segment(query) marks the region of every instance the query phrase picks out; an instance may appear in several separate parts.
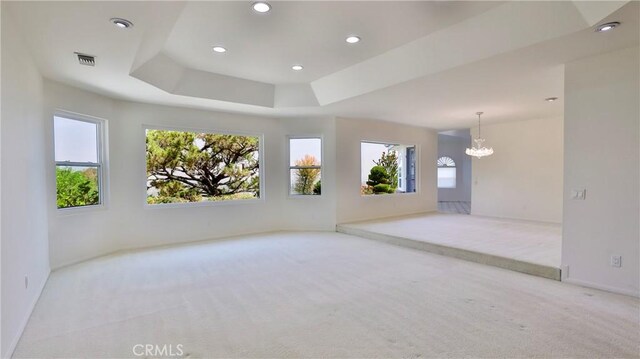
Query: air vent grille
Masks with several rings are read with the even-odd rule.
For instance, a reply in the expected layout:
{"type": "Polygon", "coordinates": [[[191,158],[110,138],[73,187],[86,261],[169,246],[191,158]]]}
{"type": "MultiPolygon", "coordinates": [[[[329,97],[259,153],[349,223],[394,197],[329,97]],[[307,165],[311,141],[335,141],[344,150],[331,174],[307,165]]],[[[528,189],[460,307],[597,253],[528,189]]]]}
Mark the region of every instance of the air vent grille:
{"type": "Polygon", "coordinates": [[[90,55],[80,53],[76,52],[75,54],[77,55],[78,59],[80,65],[91,66],[95,66],[95,57],[90,55]]]}

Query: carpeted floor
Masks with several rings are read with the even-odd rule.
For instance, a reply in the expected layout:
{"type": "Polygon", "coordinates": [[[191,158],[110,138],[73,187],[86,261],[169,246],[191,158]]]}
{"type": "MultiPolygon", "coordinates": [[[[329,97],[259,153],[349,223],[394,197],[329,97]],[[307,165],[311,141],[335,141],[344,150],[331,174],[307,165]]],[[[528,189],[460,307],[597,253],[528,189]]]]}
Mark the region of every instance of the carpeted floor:
{"type": "Polygon", "coordinates": [[[320,357],[493,357],[638,357],[640,352],[639,299],[584,288],[501,269],[336,233],[276,233],[175,247],[155,249],[105,257],[58,270],[52,273],[15,353],[15,358],[84,357],[134,357],[133,347],[138,344],[182,346],[183,357],[279,358],[320,357]]]}
{"type": "Polygon", "coordinates": [[[561,264],[561,225],[557,224],[466,215],[433,213],[415,215],[353,223],[341,224],[339,226],[359,229],[421,241],[514,259],[536,264],[560,268],[561,264]]]}

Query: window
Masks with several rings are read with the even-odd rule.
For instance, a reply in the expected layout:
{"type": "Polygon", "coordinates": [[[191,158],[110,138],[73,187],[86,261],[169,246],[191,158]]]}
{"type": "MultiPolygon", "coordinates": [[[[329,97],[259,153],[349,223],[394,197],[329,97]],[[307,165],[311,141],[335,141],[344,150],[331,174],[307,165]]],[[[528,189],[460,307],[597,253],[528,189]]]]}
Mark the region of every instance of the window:
{"type": "Polygon", "coordinates": [[[438,188],[456,188],[456,165],[454,161],[449,157],[444,156],[437,159],[438,173],[438,181],[437,179],[438,188]]]}
{"type": "Polygon", "coordinates": [[[99,205],[103,202],[103,162],[102,139],[104,121],[87,119],[71,118],[55,115],[54,120],[54,153],[56,169],[56,200],[58,209],[99,205]]]}
{"type": "Polygon", "coordinates": [[[146,138],[147,203],[152,205],[176,203],[186,203],[259,199],[261,190],[260,171],[260,136],[253,136],[177,130],[146,129],[146,138]]]}
{"type": "Polygon", "coordinates": [[[398,193],[409,193],[416,192],[416,150],[414,145],[408,145],[392,144],[368,142],[361,142],[361,195],[376,195],[398,193]]]}
{"type": "Polygon", "coordinates": [[[322,143],[321,138],[289,138],[289,176],[290,180],[289,191],[291,195],[321,195],[321,177],[322,143]]]}

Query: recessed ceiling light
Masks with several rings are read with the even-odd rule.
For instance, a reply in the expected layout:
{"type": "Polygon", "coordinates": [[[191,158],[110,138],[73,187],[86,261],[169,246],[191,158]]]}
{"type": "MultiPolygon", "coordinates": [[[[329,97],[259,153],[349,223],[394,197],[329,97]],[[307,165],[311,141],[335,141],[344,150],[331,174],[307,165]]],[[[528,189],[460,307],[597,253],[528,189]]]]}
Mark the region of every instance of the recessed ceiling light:
{"type": "Polygon", "coordinates": [[[352,44],[357,43],[361,40],[360,37],[356,36],[350,36],[345,39],[346,42],[352,44]]]}
{"type": "Polygon", "coordinates": [[[265,13],[270,11],[271,7],[271,5],[266,2],[254,2],[252,5],[253,10],[260,13],[265,13]]]}
{"type": "Polygon", "coordinates": [[[559,98],[555,97],[548,97],[550,98],[546,98],[545,101],[549,102],[553,102],[557,100],[559,98]]]}
{"type": "Polygon", "coordinates": [[[127,28],[133,27],[133,23],[128,20],[120,18],[111,18],[110,21],[111,22],[115,25],[120,28],[126,29],[127,28]]]}
{"type": "Polygon", "coordinates": [[[213,49],[214,52],[223,53],[227,51],[227,49],[221,46],[214,46],[213,49]]]}
{"type": "Polygon", "coordinates": [[[303,69],[303,66],[301,65],[294,65],[290,68],[295,71],[299,71],[303,69]]]}
{"type": "Polygon", "coordinates": [[[607,23],[600,25],[596,28],[596,32],[606,32],[611,30],[615,28],[620,25],[620,22],[611,22],[607,23]]]}

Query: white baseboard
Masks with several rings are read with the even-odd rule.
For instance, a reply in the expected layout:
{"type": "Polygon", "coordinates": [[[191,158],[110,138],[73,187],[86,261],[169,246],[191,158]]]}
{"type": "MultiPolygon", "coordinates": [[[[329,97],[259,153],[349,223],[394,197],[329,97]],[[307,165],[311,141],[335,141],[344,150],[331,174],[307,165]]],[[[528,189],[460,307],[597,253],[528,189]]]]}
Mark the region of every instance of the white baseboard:
{"type": "Polygon", "coordinates": [[[45,278],[38,289],[37,295],[34,298],[30,304],[29,309],[25,316],[20,324],[19,330],[14,339],[10,342],[6,352],[2,354],[2,358],[11,358],[23,333],[25,328],[38,301],[49,278],[51,271],[49,270],[45,278]]]}
{"type": "Polygon", "coordinates": [[[582,280],[569,277],[570,278],[564,278],[562,281],[566,283],[602,290],[609,292],[631,296],[640,298],[640,291],[636,291],[615,287],[600,284],[582,280]]]}

